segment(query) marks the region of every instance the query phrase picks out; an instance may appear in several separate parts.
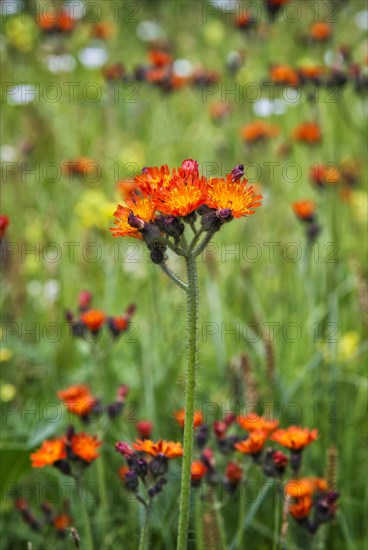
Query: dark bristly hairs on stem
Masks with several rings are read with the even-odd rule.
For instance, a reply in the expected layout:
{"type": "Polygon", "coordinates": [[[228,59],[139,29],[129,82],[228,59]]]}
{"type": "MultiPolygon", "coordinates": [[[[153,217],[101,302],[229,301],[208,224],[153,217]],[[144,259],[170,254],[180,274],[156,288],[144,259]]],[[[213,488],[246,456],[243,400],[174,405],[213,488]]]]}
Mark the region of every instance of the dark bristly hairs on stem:
{"type": "Polygon", "coordinates": [[[327,450],[326,471],[326,478],[329,491],[336,491],[337,483],[338,454],[339,454],[337,449],[335,445],[331,445],[327,450]]]}

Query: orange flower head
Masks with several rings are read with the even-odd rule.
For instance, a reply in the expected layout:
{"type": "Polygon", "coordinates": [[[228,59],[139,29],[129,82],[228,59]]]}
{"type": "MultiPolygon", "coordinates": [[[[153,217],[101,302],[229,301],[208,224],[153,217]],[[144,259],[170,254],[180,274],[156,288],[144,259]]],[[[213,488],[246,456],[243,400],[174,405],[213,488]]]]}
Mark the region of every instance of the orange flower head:
{"type": "Polygon", "coordinates": [[[312,180],[317,186],[322,187],[326,185],[334,185],[340,182],[340,174],[338,169],[335,165],[330,165],[316,164],[310,168],[310,175],[312,180]]]}
{"type": "Polygon", "coordinates": [[[47,440],[43,442],[41,447],[35,453],[31,454],[32,466],[34,468],[43,468],[41,467],[52,465],[61,460],[65,459],[67,456],[65,448],[65,443],[63,438],[58,438],[53,440],[47,440]]]}
{"type": "Polygon", "coordinates": [[[191,466],[191,478],[192,482],[199,482],[204,476],[207,473],[208,469],[201,461],[194,461],[191,466]]]}
{"type": "Polygon", "coordinates": [[[227,464],[225,471],[225,476],[230,483],[234,485],[240,482],[242,478],[243,472],[242,468],[241,468],[235,463],[231,461],[227,464]]]}
{"type": "Polygon", "coordinates": [[[96,333],[100,330],[105,322],[106,316],[104,312],[99,310],[91,309],[82,313],[80,318],[82,322],[91,332],[96,333]]]}
{"type": "Polygon", "coordinates": [[[294,69],[287,65],[276,65],[270,68],[270,76],[272,83],[279,84],[297,87],[299,83],[299,79],[298,75],[294,69]]]}
{"type": "Polygon", "coordinates": [[[316,207],[314,201],[305,199],[294,202],[292,205],[293,210],[296,216],[302,221],[312,221],[314,218],[316,207]]]}
{"type": "Polygon", "coordinates": [[[263,431],[259,430],[255,430],[250,432],[249,437],[245,440],[235,443],[234,447],[239,451],[244,454],[248,454],[255,455],[259,454],[262,450],[264,446],[267,439],[267,433],[263,431]]]}
{"type": "Polygon", "coordinates": [[[127,465],[122,465],[124,466],[120,467],[118,472],[119,476],[122,481],[125,481],[125,477],[128,471],[129,473],[130,469],[127,465]]]}
{"type": "Polygon", "coordinates": [[[332,34],[332,27],[329,23],[323,22],[316,22],[311,25],[309,32],[310,37],[315,41],[322,42],[328,40],[332,34]]]}
{"type": "Polygon", "coordinates": [[[223,119],[229,116],[231,112],[231,104],[227,102],[216,102],[209,105],[209,111],[210,115],[213,120],[218,121],[223,119]]]}
{"type": "Polygon", "coordinates": [[[97,398],[93,397],[88,386],[80,384],[80,385],[71,386],[65,390],[59,391],[57,394],[59,398],[63,401],[67,409],[73,413],[79,416],[83,417],[88,415],[88,414],[93,408],[97,402],[97,398]]]}
{"type": "Polygon", "coordinates": [[[169,186],[158,191],[155,197],[155,201],[156,209],[162,213],[167,215],[184,217],[191,213],[205,203],[206,197],[205,178],[193,179],[191,175],[185,179],[176,174],[172,179],[169,186]]]}
{"type": "MultiPolygon", "coordinates": [[[[182,409],[173,413],[175,417],[177,422],[181,428],[184,428],[185,418],[185,409],[182,409]]],[[[203,415],[201,411],[198,410],[194,412],[194,429],[198,428],[202,423],[203,425],[203,415]]]]}
{"type": "Polygon", "coordinates": [[[0,215],[0,239],[2,239],[5,235],[7,228],[9,224],[9,220],[8,216],[4,215],[0,215]]]}
{"type": "Polygon", "coordinates": [[[96,451],[103,443],[97,439],[97,436],[94,436],[84,433],[72,435],[71,444],[71,448],[73,453],[84,461],[90,463],[99,457],[96,451]]]}
{"type": "Polygon", "coordinates": [[[256,430],[260,430],[266,432],[264,433],[269,433],[273,431],[277,428],[279,424],[278,420],[271,421],[262,416],[259,416],[255,413],[250,412],[245,416],[241,416],[237,418],[237,423],[244,429],[250,432],[256,430]]]}
{"type": "Polygon", "coordinates": [[[156,442],[146,439],[147,440],[141,440],[137,439],[133,446],[136,451],[140,451],[155,457],[160,455],[164,455],[167,459],[171,459],[183,456],[183,450],[181,442],[169,442],[164,440],[160,440],[156,442]]]}
{"type": "Polygon", "coordinates": [[[61,514],[56,516],[53,520],[53,524],[56,530],[59,531],[63,531],[72,525],[72,518],[67,514],[61,514]]]}
{"type": "Polygon", "coordinates": [[[293,136],[295,141],[303,142],[309,144],[313,144],[318,143],[322,140],[322,135],[320,127],[318,123],[314,122],[304,122],[294,129],[293,136]]]}
{"type": "Polygon", "coordinates": [[[303,66],[298,69],[299,74],[302,80],[309,81],[318,81],[323,74],[324,70],[323,67],[310,65],[311,66],[303,66]]]}
{"type": "Polygon", "coordinates": [[[111,65],[106,66],[102,69],[102,73],[106,80],[109,81],[117,81],[122,80],[126,72],[125,69],[124,65],[120,63],[116,63],[111,65]]]}
{"type": "Polygon", "coordinates": [[[318,439],[318,433],[316,429],[310,430],[307,428],[303,428],[296,426],[289,426],[289,428],[276,430],[271,436],[271,440],[278,442],[281,445],[290,449],[294,451],[300,451],[308,445],[318,439]]]}
{"type": "Polygon", "coordinates": [[[301,498],[305,496],[312,496],[315,492],[320,491],[326,491],[328,488],[327,481],[321,478],[308,477],[310,478],[304,478],[289,480],[286,484],[284,489],[285,495],[291,498],[301,498]]]}
{"type": "Polygon", "coordinates": [[[93,176],[96,174],[97,166],[96,162],[91,159],[87,157],[80,157],[73,161],[67,161],[63,163],[62,168],[64,174],[67,175],[89,176],[93,176]]]}
{"type": "Polygon", "coordinates": [[[140,233],[140,229],[143,229],[145,223],[151,222],[155,216],[155,206],[150,198],[137,197],[133,198],[132,197],[125,200],[127,206],[123,206],[119,205],[114,215],[116,219],[115,222],[116,227],[110,229],[110,230],[114,237],[125,236],[133,237],[139,239],[143,239],[140,233]],[[135,226],[130,225],[129,220],[131,214],[139,221],[133,225],[135,226]]]}
{"type": "Polygon", "coordinates": [[[157,67],[164,67],[172,64],[173,59],[171,55],[165,51],[156,49],[151,49],[148,54],[151,64],[157,67]]]}
{"type": "Polygon", "coordinates": [[[115,33],[115,27],[113,23],[104,21],[99,21],[93,24],[91,31],[92,37],[102,40],[106,40],[112,37],[115,33]]]}
{"type": "Polygon", "coordinates": [[[313,500],[312,502],[312,497],[308,494],[296,500],[296,502],[290,505],[289,510],[290,513],[295,519],[300,520],[306,518],[309,514],[312,508],[313,500]]]}
{"type": "Polygon", "coordinates": [[[256,121],[251,123],[244,126],[241,130],[241,135],[244,141],[249,142],[255,142],[264,141],[277,136],[279,132],[278,127],[270,124],[264,121],[256,121]]]}
{"type": "Polygon", "coordinates": [[[210,208],[222,211],[229,210],[232,217],[237,218],[254,214],[254,209],[261,206],[262,195],[255,195],[252,187],[247,187],[247,180],[233,181],[231,175],[227,175],[226,179],[218,178],[213,178],[208,181],[207,198],[205,204],[210,208]]]}
{"type": "Polygon", "coordinates": [[[145,196],[154,195],[156,191],[162,187],[166,187],[169,185],[171,178],[171,173],[170,169],[167,164],[160,167],[147,167],[143,168],[142,173],[136,176],[135,176],[134,180],[138,190],[145,196]]]}

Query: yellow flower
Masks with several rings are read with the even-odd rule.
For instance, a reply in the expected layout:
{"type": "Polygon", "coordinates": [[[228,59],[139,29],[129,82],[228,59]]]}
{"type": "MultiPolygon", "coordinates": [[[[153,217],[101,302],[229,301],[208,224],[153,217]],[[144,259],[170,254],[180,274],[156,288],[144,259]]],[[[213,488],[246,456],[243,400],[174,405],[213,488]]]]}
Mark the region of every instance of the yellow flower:
{"type": "Polygon", "coordinates": [[[342,359],[347,361],[353,358],[357,354],[358,346],[360,341],[360,337],[358,333],[353,331],[349,331],[343,335],[339,343],[338,350],[339,348],[339,354],[342,359]]]}
{"type": "Polygon", "coordinates": [[[0,351],[0,363],[9,361],[13,356],[13,353],[11,349],[7,348],[1,348],[0,351]]]}
{"type": "Polygon", "coordinates": [[[108,228],[114,213],[116,206],[114,203],[108,201],[104,194],[102,192],[95,190],[89,190],[84,193],[80,201],[75,205],[75,211],[80,220],[81,224],[86,228],[90,228],[93,227],[104,230],[108,228]]]}
{"type": "Polygon", "coordinates": [[[9,402],[13,400],[16,394],[16,389],[14,385],[7,383],[1,385],[0,390],[0,400],[3,402],[9,402]]]}

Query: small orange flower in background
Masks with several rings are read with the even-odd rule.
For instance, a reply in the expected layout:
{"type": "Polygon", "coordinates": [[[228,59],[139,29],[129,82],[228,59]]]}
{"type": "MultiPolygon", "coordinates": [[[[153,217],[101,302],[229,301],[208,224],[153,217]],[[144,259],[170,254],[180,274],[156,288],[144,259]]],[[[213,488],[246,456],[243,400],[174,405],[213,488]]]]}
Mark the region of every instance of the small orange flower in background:
{"type": "Polygon", "coordinates": [[[209,112],[212,119],[216,121],[219,121],[229,116],[231,112],[231,104],[227,102],[218,102],[210,104],[209,108],[209,112]]]}
{"type": "Polygon", "coordinates": [[[47,440],[43,442],[41,448],[31,455],[32,467],[35,468],[41,468],[47,466],[52,465],[61,460],[65,459],[67,456],[65,448],[65,442],[63,438],[59,438],[52,440],[47,440]]]}
{"type": "Polygon", "coordinates": [[[298,72],[300,77],[302,81],[316,82],[320,82],[319,81],[322,76],[324,72],[324,68],[320,66],[316,66],[312,65],[308,66],[307,65],[305,66],[299,67],[298,72]]]}
{"type": "Polygon", "coordinates": [[[56,516],[53,520],[53,525],[57,531],[63,531],[72,525],[72,518],[67,514],[61,514],[56,516]]]}
{"type": "Polygon", "coordinates": [[[254,209],[261,206],[262,195],[255,195],[252,187],[247,187],[247,180],[237,181],[233,181],[230,174],[226,179],[215,178],[210,180],[207,193],[208,197],[205,204],[211,209],[229,210],[232,217],[237,218],[254,214],[254,209]]]}
{"type": "Polygon", "coordinates": [[[340,173],[338,168],[334,165],[316,164],[310,168],[310,174],[312,182],[318,186],[323,188],[326,184],[329,185],[334,185],[340,182],[340,173]]]}
{"type": "Polygon", "coordinates": [[[157,441],[156,443],[152,441],[147,439],[148,440],[136,440],[136,443],[133,443],[133,448],[137,451],[143,452],[148,454],[154,456],[164,455],[167,459],[171,459],[183,456],[183,450],[181,442],[173,442],[162,440],[157,441]]]}
{"type": "Polygon", "coordinates": [[[243,474],[243,472],[242,468],[235,463],[231,461],[227,464],[225,471],[225,476],[228,481],[232,484],[236,484],[240,482],[242,478],[243,474]]]}
{"type": "Polygon", "coordinates": [[[50,14],[48,10],[47,13],[43,13],[35,19],[38,26],[42,31],[49,32],[58,32],[67,33],[73,30],[77,22],[64,10],[55,10],[54,14],[50,14]]]}
{"type": "Polygon", "coordinates": [[[263,431],[259,430],[255,430],[250,432],[249,437],[245,440],[235,443],[234,447],[239,451],[244,454],[248,454],[255,455],[259,454],[262,450],[264,446],[267,439],[267,433],[263,431]]]}
{"type": "Polygon", "coordinates": [[[296,519],[300,520],[308,516],[311,510],[313,502],[312,498],[313,494],[319,491],[327,491],[327,483],[324,479],[318,478],[300,478],[302,479],[289,480],[286,484],[284,490],[286,498],[293,499],[294,503],[290,505],[290,514],[296,519]]]}
{"type": "Polygon", "coordinates": [[[201,480],[204,476],[207,473],[208,469],[201,461],[194,461],[191,466],[191,478],[192,482],[197,482],[201,480]]]}
{"type": "Polygon", "coordinates": [[[313,221],[316,209],[316,205],[314,201],[307,199],[302,199],[304,200],[295,201],[292,205],[293,210],[296,216],[302,221],[313,221]]]}
{"type": "Polygon", "coordinates": [[[309,144],[315,144],[321,142],[322,136],[320,125],[316,122],[311,122],[306,122],[302,123],[294,129],[293,134],[293,139],[296,141],[303,142],[309,144]]]}
{"type": "Polygon", "coordinates": [[[103,443],[97,439],[97,436],[94,436],[84,433],[72,435],[71,444],[71,448],[73,453],[84,461],[90,463],[96,459],[100,456],[97,452],[97,450],[103,443]]]}
{"type": "Polygon", "coordinates": [[[62,164],[62,170],[65,175],[75,175],[88,177],[89,176],[96,176],[98,167],[96,162],[91,159],[87,157],[80,157],[73,161],[67,161],[62,164]]]}
{"type": "MultiPolygon", "coordinates": [[[[181,410],[174,412],[174,418],[175,416],[177,422],[181,428],[184,428],[185,418],[185,411],[186,410],[182,409],[181,410]]],[[[201,411],[198,410],[194,412],[194,429],[195,429],[200,426],[203,422],[203,415],[201,411]]]]}
{"type": "Polygon", "coordinates": [[[311,443],[318,439],[318,431],[315,429],[311,430],[297,426],[290,426],[286,429],[278,429],[271,435],[270,439],[277,442],[281,445],[290,449],[294,451],[300,451],[302,450],[311,443]]]}
{"type": "Polygon", "coordinates": [[[297,87],[299,83],[299,78],[297,73],[294,69],[287,65],[276,65],[270,68],[270,77],[272,82],[276,84],[291,86],[297,87]]]}
{"type": "Polygon", "coordinates": [[[114,237],[125,236],[133,237],[139,239],[143,239],[139,231],[139,227],[132,227],[128,221],[131,214],[132,214],[141,221],[141,228],[143,228],[145,222],[149,222],[153,220],[155,216],[155,204],[148,198],[144,198],[139,197],[135,198],[129,198],[125,200],[127,206],[118,205],[118,207],[114,215],[116,219],[115,223],[116,227],[110,229],[114,237]]]}
{"type": "Polygon", "coordinates": [[[126,73],[124,65],[121,63],[117,63],[110,65],[106,66],[102,69],[102,73],[104,77],[107,81],[118,81],[123,79],[126,73]]]}
{"type": "Polygon", "coordinates": [[[81,314],[80,318],[83,324],[93,333],[97,333],[101,329],[104,324],[106,320],[106,316],[104,312],[99,310],[91,309],[81,314]]]}
{"type": "Polygon", "coordinates": [[[311,25],[309,31],[309,35],[312,40],[318,42],[323,42],[327,40],[331,37],[332,33],[332,27],[329,23],[323,22],[316,22],[311,25]]]}
{"type": "Polygon", "coordinates": [[[129,466],[125,465],[124,464],[121,468],[120,466],[118,473],[121,480],[125,481],[125,477],[126,475],[130,470],[129,466]]]}
{"type": "Polygon", "coordinates": [[[65,390],[59,391],[57,394],[59,398],[63,401],[67,409],[73,413],[77,415],[82,417],[87,416],[96,404],[97,400],[90,392],[90,388],[86,385],[79,385],[71,386],[65,390]]]}
{"type": "Polygon", "coordinates": [[[243,13],[235,17],[234,21],[234,25],[237,27],[242,30],[247,30],[255,26],[256,22],[256,20],[251,14],[245,13],[243,13]]]}
{"type": "Polygon", "coordinates": [[[164,67],[171,64],[173,62],[173,58],[172,55],[165,51],[156,49],[153,49],[149,51],[148,55],[149,59],[152,64],[153,65],[157,67],[164,67]]]}
{"type": "Polygon", "coordinates": [[[279,134],[279,128],[264,121],[255,121],[244,126],[241,130],[241,136],[245,142],[251,143],[268,140],[269,139],[275,137],[279,134]]]}
{"type": "Polygon", "coordinates": [[[248,431],[259,430],[266,432],[264,433],[269,433],[276,429],[279,424],[278,420],[271,421],[262,416],[259,416],[255,413],[249,413],[245,416],[241,416],[237,418],[237,423],[244,429],[248,431]]]}
{"type": "Polygon", "coordinates": [[[102,40],[106,40],[112,37],[115,33],[115,26],[113,23],[109,22],[100,21],[95,23],[94,23],[91,29],[91,33],[92,37],[102,40]]]}

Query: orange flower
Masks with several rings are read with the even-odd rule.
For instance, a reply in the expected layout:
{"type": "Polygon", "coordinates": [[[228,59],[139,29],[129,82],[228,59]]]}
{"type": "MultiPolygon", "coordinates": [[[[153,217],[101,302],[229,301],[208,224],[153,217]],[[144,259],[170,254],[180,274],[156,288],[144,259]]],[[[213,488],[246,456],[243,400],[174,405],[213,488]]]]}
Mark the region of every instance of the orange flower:
{"type": "Polygon", "coordinates": [[[326,491],[328,488],[326,480],[319,478],[309,477],[311,478],[302,478],[298,479],[290,480],[286,483],[284,490],[286,496],[293,498],[301,498],[307,495],[313,495],[317,491],[326,491]]]}
{"type": "Polygon", "coordinates": [[[194,482],[198,482],[207,473],[208,469],[201,461],[194,461],[191,466],[191,480],[194,482]]]}
{"type": "Polygon", "coordinates": [[[171,177],[171,172],[168,165],[164,165],[160,167],[147,167],[142,170],[142,174],[137,175],[134,179],[134,181],[137,187],[142,193],[144,195],[154,195],[156,191],[164,187],[168,187],[170,183],[171,177]]]}
{"type": "Polygon", "coordinates": [[[39,28],[44,31],[48,32],[52,31],[69,32],[74,28],[76,23],[74,19],[65,11],[58,12],[57,10],[52,14],[48,13],[43,13],[36,21],[39,28]]]}
{"type": "Polygon", "coordinates": [[[256,19],[247,13],[245,14],[241,14],[235,17],[234,21],[234,25],[239,28],[243,30],[247,30],[254,26],[256,22],[256,19]]]}
{"type": "MultiPolygon", "coordinates": [[[[184,428],[185,418],[185,409],[181,409],[181,410],[175,412],[174,415],[178,423],[181,428],[184,428]]],[[[200,426],[203,422],[203,416],[202,412],[198,410],[194,412],[194,429],[195,429],[200,426]]]]}
{"type": "Polygon", "coordinates": [[[53,524],[56,530],[60,531],[64,531],[64,530],[72,525],[72,518],[67,514],[60,514],[53,519],[53,524]]]}
{"type": "Polygon", "coordinates": [[[278,135],[279,131],[278,127],[270,124],[264,121],[255,121],[255,122],[248,124],[241,129],[241,135],[245,142],[254,142],[263,140],[267,140],[274,137],[278,135]]]}
{"type": "Polygon", "coordinates": [[[300,220],[305,221],[312,221],[315,214],[316,206],[313,200],[304,199],[295,202],[291,205],[295,214],[300,220]]]}
{"type": "Polygon", "coordinates": [[[97,436],[94,436],[84,433],[72,435],[71,444],[71,448],[73,453],[80,458],[86,462],[89,463],[98,458],[99,456],[96,451],[98,447],[102,446],[102,442],[98,441],[97,436]]]}
{"type": "Polygon", "coordinates": [[[209,111],[210,115],[213,120],[219,120],[223,119],[228,116],[231,112],[231,104],[227,102],[215,102],[217,103],[212,103],[209,107],[209,111]]]}
{"type": "Polygon", "coordinates": [[[118,473],[120,478],[124,481],[125,481],[125,477],[128,471],[130,471],[130,468],[126,465],[122,465],[124,466],[120,467],[118,473]]]}
{"type": "Polygon", "coordinates": [[[113,24],[109,22],[100,21],[95,23],[94,23],[93,27],[92,25],[91,33],[93,37],[98,39],[105,40],[111,38],[114,34],[115,28],[114,24],[113,24]]]}
{"type": "Polygon", "coordinates": [[[312,181],[318,186],[322,187],[326,184],[333,185],[339,183],[340,179],[340,174],[338,169],[336,166],[330,165],[316,164],[310,168],[310,173],[312,181]]]}
{"type": "Polygon", "coordinates": [[[322,140],[322,135],[320,127],[318,123],[314,122],[304,122],[294,129],[293,133],[293,137],[295,141],[304,142],[310,144],[318,143],[322,140]]]}
{"type": "Polygon", "coordinates": [[[291,86],[297,86],[299,82],[298,75],[294,69],[287,65],[276,65],[270,68],[270,77],[272,82],[276,84],[281,84],[291,86]]]}
{"type": "Polygon", "coordinates": [[[127,198],[126,201],[127,207],[119,205],[114,215],[116,219],[115,224],[118,227],[111,228],[110,230],[114,237],[125,236],[133,237],[138,239],[142,239],[139,229],[130,225],[128,220],[131,213],[142,222],[142,229],[145,222],[149,222],[153,220],[155,216],[155,206],[150,198],[135,197],[133,198],[127,198]]]}
{"type": "Polygon", "coordinates": [[[309,34],[312,39],[316,41],[325,41],[329,39],[332,33],[332,27],[329,23],[323,22],[317,22],[312,24],[309,30],[309,34]]]}
{"type": "Polygon", "coordinates": [[[166,188],[162,188],[157,193],[155,197],[155,203],[157,210],[164,214],[183,217],[191,213],[204,203],[206,199],[205,188],[205,182],[204,178],[200,179],[193,179],[191,175],[185,179],[178,175],[174,175],[170,183],[170,186],[166,188]]]}
{"type": "Polygon", "coordinates": [[[208,180],[207,199],[205,203],[209,208],[225,210],[229,209],[233,218],[238,218],[249,215],[254,214],[254,209],[261,206],[262,195],[255,195],[252,187],[247,187],[247,180],[237,181],[233,182],[230,174],[226,179],[216,178],[208,180]]]}
{"type": "Polygon", "coordinates": [[[67,457],[65,447],[65,443],[63,438],[59,438],[52,440],[47,440],[43,442],[41,448],[31,455],[32,467],[37,468],[41,468],[45,466],[52,465],[59,461],[64,459],[67,457]]]}
{"type": "Polygon", "coordinates": [[[231,484],[236,484],[240,482],[242,478],[243,472],[242,468],[241,468],[235,463],[231,461],[227,464],[225,471],[225,475],[228,480],[231,484]]]}
{"type": "Polygon", "coordinates": [[[295,503],[290,505],[289,511],[292,516],[296,519],[300,520],[306,518],[309,514],[313,503],[312,498],[309,494],[304,496],[299,499],[297,499],[295,503]]]}
{"type": "Polygon", "coordinates": [[[148,55],[150,61],[154,66],[159,67],[163,67],[171,64],[173,60],[172,56],[168,53],[164,51],[160,50],[152,49],[154,50],[150,50],[148,55]]]}
{"type": "Polygon", "coordinates": [[[0,239],[1,239],[5,236],[7,228],[9,224],[9,220],[8,216],[4,215],[0,215],[0,239]]]}
{"type": "Polygon", "coordinates": [[[142,441],[142,440],[137,439],[133,446],[135,450],[149,454],[153,456],[164,455],[166,458],[171,459],[179,457],[183,455],[183,450],[181,442],[169,442],[164,440],[160,440],[156,442],[156,443],[152,441],[147,439],[142,441]]]}
{"type": "Polygon", "coordinates": [[[285,430],[283,429],[276,430],[271,436],[271,440],[278,442],[281,445],[295,451],[300,451],[318,438],[318,433],[316,429],[312,430],[312,431],[307,428],[303,428],[296,426],[291,426],[285,430]]]}
{"type": "Polygon", "coordinates": [[[91,309],[81,314],[81,321],[91,332],[95,333],[99,331],[105,322],[106,318],[105,313],[99,310],[91,309]]]}
{"type": "Polygon", "coordinates": [[[250,431],[249,437],[245,440],[235,443],[234,447],[239,451],[244,454],[248,454],[255,455],[259,454],[262,450],[264,446],[267,439],[267,433],[260,430],[250,431]]]}
{"type": "Polygon", "coordinates": [[[105,67],[102,69],[102,73],[106,80],[109,81],[115,81],[122,80],[125,74],[125,69],[122,63],[116,63],[115,64],[109,65],[105,67]]]}
{"type": "Polygon", "coordinates": [[[67,409],[73,413],[79,416],[83,417],[87,415],[92,410],[94,406],[97,402],[97,398],[93,397],[88,386],[80,384],[81,385],[75,385],[68,388],[57,393],[58,397],[63,401],[67,409]]]}
{"type": "Polygon", "coordinates": [[[62,170],[65,175],[95,176],[97,169],[97,163],[91,159],[87,157],[80,157],[73,161],[68,161],[64,162],[62,166],[62,170]]]}
{"type": "Polygon", "coordinates": [[[317,66],[303,66],[298,69],[299,74],[302,79],[302,80],[313,81],[318,80],[322,75],[324,71],[323,67],[317,66]]]}
{"type": "Polygon", "coordinates": [[[277,428],[279,424],[278,420],[271,421],[262,416],[259,416],[255,413],[249,413],[245,416],[241,416],[237,418],[237,423],[244,429],[250,432],[256,430],[260,430],[266,433],[270,433],[277,428]]]}

